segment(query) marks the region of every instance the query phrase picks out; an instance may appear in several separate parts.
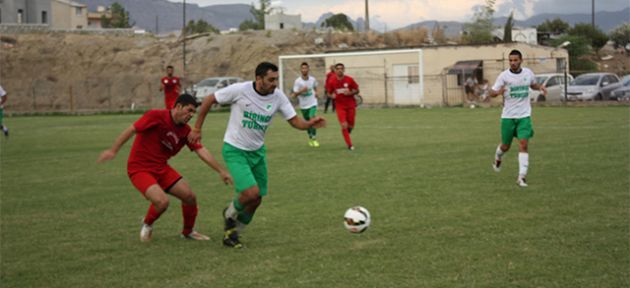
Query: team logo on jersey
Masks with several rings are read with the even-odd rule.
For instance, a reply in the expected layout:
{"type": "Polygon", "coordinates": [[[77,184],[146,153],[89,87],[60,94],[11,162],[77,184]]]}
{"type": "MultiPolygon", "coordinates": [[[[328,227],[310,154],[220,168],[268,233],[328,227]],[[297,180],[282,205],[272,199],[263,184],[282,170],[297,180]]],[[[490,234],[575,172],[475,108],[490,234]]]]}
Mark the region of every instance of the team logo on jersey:
{"type": "Polygon", "coordinates": [[[269,111],[271,111],[273,106],[271,105],[273,104],[267,104],[266,106],[266,110],[269,111]]]}

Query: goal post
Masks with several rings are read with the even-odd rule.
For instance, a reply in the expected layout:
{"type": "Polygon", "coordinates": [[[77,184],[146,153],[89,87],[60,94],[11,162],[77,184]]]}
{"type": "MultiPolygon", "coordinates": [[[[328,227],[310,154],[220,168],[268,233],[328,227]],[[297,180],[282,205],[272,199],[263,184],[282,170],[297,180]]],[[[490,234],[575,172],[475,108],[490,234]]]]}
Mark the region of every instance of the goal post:
{"type": "Polygon", "coordinates": [[[339,63],[343,63],[345,67],[345,74],[351,77],[357,82],[364,104],[374,106],[403,105],[418,105],[423,104],[422,49],[407,49],[405,50],[391,50],[335,53],[292,55],[279,55],[279,88],[287,95],[292,91],[294,80],[301,76],[300,69],[301,63],[305,62],[309,64],[311,76],[315,77],[318,83],[320,98],[324,95],[325,78],[330,66],[339,63]]]}

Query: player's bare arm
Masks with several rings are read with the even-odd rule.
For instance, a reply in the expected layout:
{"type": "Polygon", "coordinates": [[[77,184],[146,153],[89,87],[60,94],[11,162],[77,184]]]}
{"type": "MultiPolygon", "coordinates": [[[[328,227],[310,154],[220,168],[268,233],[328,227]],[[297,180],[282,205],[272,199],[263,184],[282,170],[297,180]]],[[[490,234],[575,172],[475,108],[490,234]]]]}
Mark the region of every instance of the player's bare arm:
{"type": "Polygon", "coordinates": [[[298,116],[296,116],[288,120],[289,124],[293,127],[300,130],[306,130],[310,128],[317,128],[315,129],[324,128],[326,125],[326,121],[323,117],[317,116],[312,118],[308,121],[306,121],[302,118],[298,116]]]}
{"type": "Polygon", "coordinates": [[[207,114],[212,106],[217,102],[214,93],[204,98],[201,105],[198,110],[198,115],[195,123],[191,131],[188,136],[188,141],[191,143],[197,143],[201,138],[201,130],[207,114]]]}
{"type": "Polygon", "coordinates": [[[221,165],[218,162],[210,152],[204,147],[196,150],[195,151],[199,158],[219,174],[222,180],[226,185],[228,184],[233,185],[233,179],[229,172],[221,165]]]}
{"type": "Polygon", "coordinates": [[[505,91],[505,86],[502,86],[498,91],[492,90],[494,89],[489,89],[489,96],[491,97],[495,97],[501,95],[503,95],[505,91]]]}
{"type": "Polygon", "coordinates": [[[100,163],[114,159],[116,155],[120,149],[135,133],[135,128],[132,124],[131,126],[124,130],[117,138],[111,148],[107,149],[102,152],[97,160],[97,163],[100,163]]]}
{"type": "Polygon", "coordinates": [[[547,96],[547,91],[544,85],[538,83],[534,83],[530,85],[530,88],[533,90],[540,90],[543,94],[543,95],[547,96]]]}

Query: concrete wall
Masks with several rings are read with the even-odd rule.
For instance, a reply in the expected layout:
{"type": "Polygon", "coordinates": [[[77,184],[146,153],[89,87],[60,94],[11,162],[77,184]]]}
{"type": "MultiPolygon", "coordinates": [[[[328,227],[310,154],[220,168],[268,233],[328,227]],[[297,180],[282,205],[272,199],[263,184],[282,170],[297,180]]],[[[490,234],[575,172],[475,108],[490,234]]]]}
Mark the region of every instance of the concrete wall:
{"type": "Polygon", "coordinates": [[[50,24],[51,19],[51,0],[5,0],[0,3],[0,23],[11,23],[16,24],[19,22],[23,24],[50,24]],[[43,11],[45,14],[45,19],[42,19],[43,11]],[[20,16],[19,9],[22,12],[20,16]]]}
{"type": "Polygon", "coordinates": [[[88,11],[86,5],[76,3],[62,0],[52,0],[51,6],[53,18],[51,23],[53,28],[68,29],[84,29],[88,27],[87,22],[87,15],[88,11]]]}
{"type": "Polygon", "coordinates": [[[301,15],[290,15],[279,13],[278,14],[266,15],[265,18],[265,30],[277,30],[302,29],[303,25],[301,21],[301,15]]]}

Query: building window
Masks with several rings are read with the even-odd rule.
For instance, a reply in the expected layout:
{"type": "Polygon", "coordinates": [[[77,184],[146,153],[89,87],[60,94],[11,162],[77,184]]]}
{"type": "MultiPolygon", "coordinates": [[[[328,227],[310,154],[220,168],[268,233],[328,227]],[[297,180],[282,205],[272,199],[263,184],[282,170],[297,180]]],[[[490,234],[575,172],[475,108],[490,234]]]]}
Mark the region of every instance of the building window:
{"type": "Polygon", "coordinates": [[[76,7],[76,16],[81,16],[82,14],[82,8],[80,7],[76,7]]]}
{"type": "Polygon", "coordinates": [[[42,24],[46,24],[48,23],[47,18],[47,11],[42,11],[41,16],[41,22],[42,24]]]}
{"type": "Polygon", "coordinates": [[[280,29],[284,29],[284,23],[280,23],[280,29]]]}
{"type": "Polygon", "coordinates": [[[23,17],[23,11],[22,9],[18,9],[17,19],[17,23],[20,24],[22,23],[23,17]]]}

